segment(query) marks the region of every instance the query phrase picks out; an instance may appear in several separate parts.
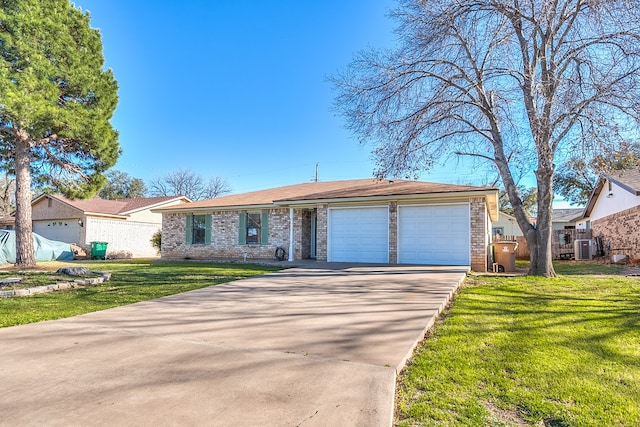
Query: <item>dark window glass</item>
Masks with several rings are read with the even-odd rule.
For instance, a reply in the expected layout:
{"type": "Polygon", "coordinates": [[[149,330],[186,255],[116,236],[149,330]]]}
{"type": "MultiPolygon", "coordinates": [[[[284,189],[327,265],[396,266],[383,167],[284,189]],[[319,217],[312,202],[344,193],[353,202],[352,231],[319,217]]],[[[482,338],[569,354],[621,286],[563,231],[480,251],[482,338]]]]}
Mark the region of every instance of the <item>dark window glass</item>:
{"type": "Polygon", "coordinates": [[[193,215],[192,220],[192,244],[205,244],[205,215],[193,215]]]}
{"type": "Polygon", "coordinates": [[[246,244],[261,244],[261,213],[247,213],[246,230],[246,244]]]}

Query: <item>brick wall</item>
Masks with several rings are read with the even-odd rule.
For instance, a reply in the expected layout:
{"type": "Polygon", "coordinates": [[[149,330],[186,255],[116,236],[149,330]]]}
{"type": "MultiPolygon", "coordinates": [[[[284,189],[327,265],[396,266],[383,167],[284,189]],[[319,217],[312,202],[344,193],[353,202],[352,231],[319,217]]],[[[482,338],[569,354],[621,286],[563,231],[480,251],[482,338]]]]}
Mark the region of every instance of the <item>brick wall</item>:
{"type": "Polygon", "coordinates": [[[605,251],[605,255],[609,256],[615,254],[623,254],[633,258],[640,258],[640,205],[632,208],[610,215],[595,221],[591,222],[592,234],[593,237],[601,237],[605,251]]]}
{"type": "Polygon", "coordinates": [[[389,212],[389,264],[398,264],[398,253],[397,249],[398,245],[397,233],[398,229],[397,218],[397,202],[391,201],[388,206],[389,212]]]}
{"type": "MultiPolygon", "coordinates": [[[[239,244],[239,211],[212,212],[211,217],[211,244],[185,244],[185,238],[186,214],[163,214],[162,257],[170,259],[181,259],[185,258],[196,259],[243,259],[246,252],[248,260],[271,260],[275,258],[275,251],[278,246],[283,246],[288,254],[289,248],[289,209],[269,209],[268,228],[269,232],[267,244],[239,244]]],[[[294,222],[300,222],[301,211],[294,211],[294,222]]],[[[294,243],[294,251],[299,250],[294,243]]]]}
{"type": "MultiPolygon", "coordinates": [[[[289,208],[269,209],[269,240],[267,245],[240,245],[238,241],[239,211],[217,212],[211,213],[212,235],[212,244],[185,244],[185,236],[186,214],[164,214],[163,219],[162,258],[177,259],[189,258],[196,259],[243,259],[244,253],[247,252],[247,259],[274,259],[275,250],[279,245],[289,252],[289,208]]],[[[311,216],[317,214],[316,260],[327,261],[328,204],[319,204],[316,210],[302,209],[294,209],[294,259],[305,259],[310,257],[311,233],[311,216]]],[[[488,250],[487,211],[484,198],[473,198],[470,202],[471,252],[471,268],[475,271],[486,271],[488,250]]],[[[389,203],[389,263],[397,264],[397,230],[397,202],[393,201],[389,203]]]]}
{"type": "Polygon", "coordinates": [[[479,272],[483,272],[487,271],[487,262],[488,250],[487,215],[488,215],[484,198],[472,198],[470,201],[470,208],[471,260],[471,270],[479,272]]]}
{"type": "Polygon", "coordinates": [[[327,243],[328,221],[328,204],[319,204],[317,210],[317,240],[316,259],[319,261],[327,261],[327,243]]]}

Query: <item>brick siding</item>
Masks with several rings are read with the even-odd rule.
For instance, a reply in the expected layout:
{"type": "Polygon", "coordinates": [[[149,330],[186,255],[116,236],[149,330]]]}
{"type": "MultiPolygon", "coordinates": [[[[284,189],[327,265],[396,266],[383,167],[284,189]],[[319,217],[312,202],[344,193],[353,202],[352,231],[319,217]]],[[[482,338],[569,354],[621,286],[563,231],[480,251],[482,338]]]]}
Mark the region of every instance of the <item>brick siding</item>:
{"type": "Polygon", "coordinates": [[[389,264],[398,264],[398,244],[397,233],[398,229],[397,216],[397,202],[389,202],[389,213],[388,211],[389,219],[389,264]]]}
{"type": "Polygon", "coordinates": [[[591,222],[592,233],[593,237],[598,237],[602,238],[606,256],[617,254],[623,254],[628,256],[633,259],[640,258],[640,205],[591,222]]]}
{"type": "Polygon", "coordinates": [[[479,272],[486,272],[488,263],[488,249],[489,243],[488,238],[487,211],[484,198],[471,198],[470,203],[470,227],[471,241],[470,245],[471,249],[471,270],[479,272]]]}
{"type": "Polygon", "coordinates": [[[322,204],[318,205],[317,214],[317,246],[316,259],[319,261],[327,261],[328,252],[327,251],[327,244],[328,222],[328,204],[322,204]]]}
{"type": "MultiPolygon", "coordinates": [[[[275,251],[278,246],[284,247],[288,255],[290,222],[288,208],[268,209],[269,240],[267,244],[255,245],[238,244],[239,211],[211,212],[211,244],[185,244],[186,214],[163,214],[162,257],[166,259],[243,259],[245,252],[248,260],[272,260],[275,256],[275,251]]],[[[295,209],[293,221],[294,229],[293,243],[294,259],[305,259],[311,257],[311,232],[312,216],[316,214],[316,260],[327,261],[328,204],[320,204],[314,209],[295,209]]],[[[475,271],[486,271],[488,250],[487,211],[484,198],[474,198],[470,200],[471,254],[471,268],[475,271]]],[[[397,202],[392,200],[388,205],[389,209],[389,263],[397,264],[398,229],[397,202]]]]}
{"type": "MultiPolygon", "coordinates": [[[[162,257],[170,259],[243,259],[245,252],[248,260],[271,260],[275,258],[275,249],[281,245],[288,253],[289,249],[289,209],[268,209],[268,244],[239,244],[239,211],[227,211],[208,213],[211,217],[211,244],[186,244],[185,238],[186,214],[163,214],[162,257]]],[[[298,215],[301,211],[294,211],[294,224],[298,215]]]]}

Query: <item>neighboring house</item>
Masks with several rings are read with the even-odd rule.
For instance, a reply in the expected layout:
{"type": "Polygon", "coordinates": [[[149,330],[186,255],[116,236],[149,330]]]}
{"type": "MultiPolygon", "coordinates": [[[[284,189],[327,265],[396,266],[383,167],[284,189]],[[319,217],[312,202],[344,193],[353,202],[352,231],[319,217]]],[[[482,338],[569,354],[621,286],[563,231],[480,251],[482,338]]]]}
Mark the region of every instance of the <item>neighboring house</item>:
{"type": "Polygon", "coordinates": [[[561,209],[552,209],[552,230],[560,230],[575,229],[577,221],[582,217],[585,208],[565,208],[561,209]]]}
{"type": "Polygon", "coordinates": [[[11,230],[15,229],[15,218],[11,216],[3,216],[1,217],[0,218],[0,229],[11,230]]]}
{"type": "Polygon", "coordinates": [[[61,196],[43,194],[32,200],[32,211],[33,231],[48,239],[77,244],[89,252],[92,241],[107,242],[107,256],[116,257],[146,257],[158,255],[150,242],[152,235],[161,229],[162,219],[160,214],[150,211],[154,208],[176,205],[191,201],[183,196],[177,196],[112,200],[97,198],[82,200],[71,200],[61,196]]]}
{"type": "MultiPolygon", "coordinates": [[[[564,209],[552,209],[552,230],[562,230],[575,228],[577,222],[582,216],[584,209],[582,208],[568,208],[564,209]]],[[[492,226],[494,235],[511,236],[524,236],[519,226],[515,217],[502,211],[501,210],[499,220],[492,223],[492,226]]],[[[531,218],[531,221],[536,222],[535,218],[531,218]]]]}
{"type": "MultiPolygon", "coordinates": [[[[576,222],[582,215],[584,209],[580,208],[569,208],[567,209],[553,209],[552,214],[552,250],[554,259],[568,258],[573,257],[574,251],[574,242],[576,238],[583,238],[583,233],[575,233],[576,222]]],[[[527,243],[515,217],[504,212],[500,212],[500,216],[498,221],[492,223],[492,229],[494,241],[498,241],[503,237],[518,242],[518,258],[525,258],[529,257],[529,253],[527,243]]],[[[531,218],[531,222],[535,222],[535,218],[531,218]]]]}
{"type": "Polygon", "coordinates": [[[409,181],[364,179],[360,180],[306,183],[195,202],[152,210],[163,214],[162,259],[274,259],[276,252],[284,250],[288,260],[307,259],[335,262],[395,263],[469,266],[478,271],[487,271],[492,220],[497,220],[497,190],[493,188],[409,181]]]}
{"type": "Polygon", "coordinates": [[[499,216],[499,220],[492,222],[492,235],[494,236],[494,240],[499,237],[510,236],[524,236],[519,226],[515,217],[511,215],[504,212],[500,211],[499,216]]]}
{"type": "Polygon", "coordinates": [[[640,172],[636,170],[626,170],[619,173],[600,176],[586,206],[585,211],[577,226],[583,229],[591,229],[594,238],[599,238],[602,243],[602,249],[605,255],[620,254],[636,258],[640,257],[640,172]]]}
{"type": "Polygon", "coordinates": [[[577,229],[577,223],[582,217],[584,210],[583,208],[566,208],[562,209],[553,209],[552,214],[552,250],[554,259],[571,259],[575,258],[575,241],[578,239],[582,240],[591,238],[591,233],[585,230],[577,229]]]}

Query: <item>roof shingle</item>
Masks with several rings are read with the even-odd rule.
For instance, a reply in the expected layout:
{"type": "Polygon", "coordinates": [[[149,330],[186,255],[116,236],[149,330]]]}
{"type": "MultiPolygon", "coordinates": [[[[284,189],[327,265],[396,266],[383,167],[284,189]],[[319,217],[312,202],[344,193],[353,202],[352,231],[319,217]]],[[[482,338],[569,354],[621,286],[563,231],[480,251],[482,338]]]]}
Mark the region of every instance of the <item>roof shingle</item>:
{"type": "Polygon", "coordinates": [[[125,215],[138,210],[154,206],[161,203],[179,198],[182,196],[168,196],[144,198],[109,200],[97,197],[90,199],[80,199],[72,200],[60,195],[49,195],[49,197],[54,198],[75,208],[85,213],[93,213],[111,215],[125,215]]]}
{"type": "Polygon", "coordinates": [[[398,196],[481,191],[495,190],[495,188],[413,181],[401,180],[360,179],[354,180],[323,182],[311,182],[245,193],[189,203],[180,207],[185,209],[218,208],[227,208],[245,206],[262,206],[276,203],[313,201],[398,196]]]}

